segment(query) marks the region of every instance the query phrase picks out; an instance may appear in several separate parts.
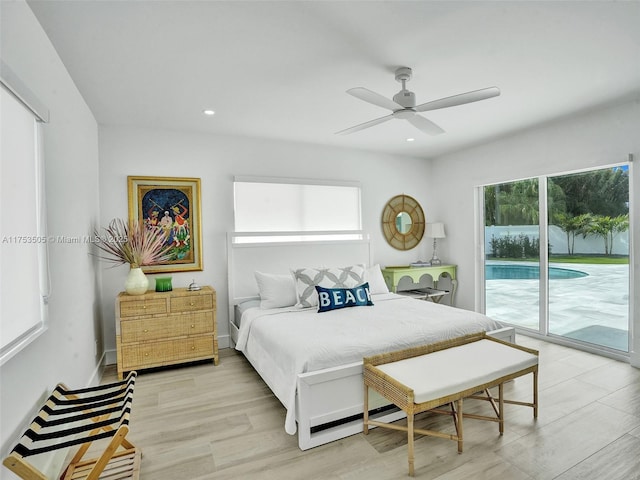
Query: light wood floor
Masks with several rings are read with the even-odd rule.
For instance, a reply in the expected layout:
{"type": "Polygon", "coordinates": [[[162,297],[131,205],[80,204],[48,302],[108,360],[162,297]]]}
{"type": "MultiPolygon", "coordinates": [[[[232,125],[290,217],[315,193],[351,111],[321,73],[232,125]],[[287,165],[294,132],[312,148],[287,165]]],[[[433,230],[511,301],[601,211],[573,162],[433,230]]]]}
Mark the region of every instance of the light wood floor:
{"type": "MultiPolygon", "coordinates": [[[[130,439],[142,449],[142,480],[264,479],[302,479],[379,480],[407,478],[406,434],[385,429],[374,429],[366,436],[360,434],[303,452],[298,449],[297,438],[284,433],[285,410],[241,354],[227,348],[221,351],[220,366],[209,363],[140,374],[137,381],[131,423],[130,439]]],[[[623,480],[640,479],[640,370],[623,363],[519,335],[518,343],[540,350],[540,413],[536,422],[529,407],[507,406],[505,436],[498,436],[497,424],[470,419],[465,422],[465,452],[457,455],[455,441],[420,436],[416,441],[416,479],[489,479],[514,480],[537,479],[623,480]]],[[[528,400],[531,395],[531,374],[509,383],[504,392],[528,400]]],[[[450,418],[426,413],[415,425],[419,428],[453,429],[450,418]]],[[[465,407],[481,410],[488,408],[488,403],[468,400],[465,407]]],[[[103,382],[115,381],[115,372],[109,368],[103,382]]]]}

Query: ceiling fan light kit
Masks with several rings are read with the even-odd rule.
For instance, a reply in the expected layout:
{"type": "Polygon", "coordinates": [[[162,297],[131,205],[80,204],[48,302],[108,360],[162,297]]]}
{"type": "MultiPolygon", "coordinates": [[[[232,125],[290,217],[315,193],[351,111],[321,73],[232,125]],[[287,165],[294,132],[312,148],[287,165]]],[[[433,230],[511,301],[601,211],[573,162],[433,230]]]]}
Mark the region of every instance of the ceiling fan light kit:
{"type": "Polygon", "coordinates": [[[487,99],[500,95],[500,90],[496,87],[490,87],[443,98],[425,103],[416,106],[416,98],[414,93],[406,89],[406,82],[412,78],[412,70],[408,67],[399,67],[395,72],[395,79],[402,84],[402,89],[390,99],[363,87],[357,87],[346,90],[350,95],[372,104],[392,111],[391,114],[342,130],[335,133],[342,135],[350,134],[385,122],[395,118],[409,121],[415,127],[424,133],[430,135],[436,135],[444,133],[443,129],[433,122],[417,113],[461,105],[487,99]]]}

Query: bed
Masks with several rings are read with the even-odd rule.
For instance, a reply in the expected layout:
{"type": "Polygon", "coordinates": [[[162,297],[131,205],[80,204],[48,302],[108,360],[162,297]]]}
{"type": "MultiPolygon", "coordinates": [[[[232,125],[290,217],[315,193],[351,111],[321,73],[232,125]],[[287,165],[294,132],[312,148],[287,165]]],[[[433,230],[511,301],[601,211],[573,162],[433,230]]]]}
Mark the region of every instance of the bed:
{"type": "MultiPolygon", "coordinates": [[[[297,433],[299,447],[303,450],[327,443],[362,431],[363,388],[362,357],[420,345],[482,331],[508,341],[515,341],[514,331],[481,314],[391,293],[375,278],[380,266],[371,266],[371,246],[368,240],[245,243],[246,235],[230,234],[228,239],[229,279],[229,328],[233,346],[242,352],[286,409],[285,431],[290,434],[297,433]],[[305,266],[338,266],[360,265],[365,269],[363,276],[370,285],[369,305],[319,312],[317,306],[303,307],[264,300],[273,298],[266,293],[264,279],[256,276],[267,272],[270,288],[280,287],[271,278],[291,276],[291,271],[305,266]]],[[[382,421],[392,421],[403,417],[404,413],[390,405],[381,397],[374,395],[369,398],[370,415],[382,421]]]]}

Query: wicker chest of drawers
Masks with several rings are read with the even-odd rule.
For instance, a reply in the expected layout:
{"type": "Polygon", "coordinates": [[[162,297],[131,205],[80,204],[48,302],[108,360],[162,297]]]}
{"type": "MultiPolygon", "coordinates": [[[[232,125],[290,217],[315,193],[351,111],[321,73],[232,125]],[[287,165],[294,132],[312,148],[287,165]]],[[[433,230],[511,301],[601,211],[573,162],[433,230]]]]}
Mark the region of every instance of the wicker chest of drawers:
{"type": "Polygon", "coordinates": [[[155,292],[151,291],[139,296],[132,296],[122,292],[116,299],[116,326],[117,370],[120,380],[125,372],[200,360],[213,359],[215,366],[219,362],[216,323],[216,291],[210,287],[204,287],[198,291],[189,291],[185,288],[179,288],[169,292],[155,292]]]}

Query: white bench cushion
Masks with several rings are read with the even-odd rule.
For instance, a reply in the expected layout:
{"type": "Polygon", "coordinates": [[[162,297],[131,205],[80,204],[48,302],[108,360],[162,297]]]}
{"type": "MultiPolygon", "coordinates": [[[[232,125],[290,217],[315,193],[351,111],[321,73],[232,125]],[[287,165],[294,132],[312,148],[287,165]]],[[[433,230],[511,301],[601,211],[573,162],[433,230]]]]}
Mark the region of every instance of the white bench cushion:
{"type": "Polygon", "coordinates": [[[466,344],[419,356],[377,366],[377,368],[414,391],[414,402],[418,404],[464,391],[538,364],[538,356],[494,341],[484,339],[466,344]]]}

